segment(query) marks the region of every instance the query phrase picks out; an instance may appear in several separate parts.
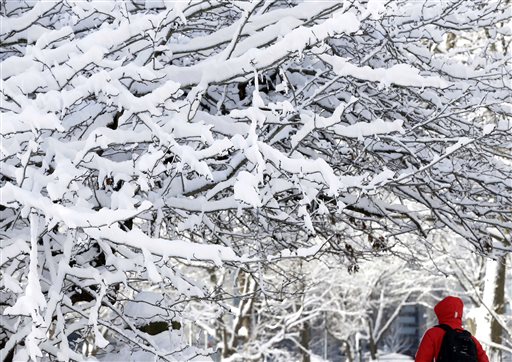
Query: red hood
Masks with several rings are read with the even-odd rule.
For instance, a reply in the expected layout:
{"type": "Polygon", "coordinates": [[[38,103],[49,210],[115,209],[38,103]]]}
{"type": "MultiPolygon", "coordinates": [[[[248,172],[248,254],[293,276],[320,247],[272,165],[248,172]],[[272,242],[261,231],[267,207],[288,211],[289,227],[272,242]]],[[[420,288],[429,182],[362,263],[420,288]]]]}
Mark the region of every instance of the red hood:
{"type": "Polygon", "coordinates": [[[441,301],[435,306],[434,311],[437,317],[440,324],[446,324],[453,328],[462,328],[462,319],[463,309],[464,305],[462,300],[458,297],[448,296],[441,301]]]}

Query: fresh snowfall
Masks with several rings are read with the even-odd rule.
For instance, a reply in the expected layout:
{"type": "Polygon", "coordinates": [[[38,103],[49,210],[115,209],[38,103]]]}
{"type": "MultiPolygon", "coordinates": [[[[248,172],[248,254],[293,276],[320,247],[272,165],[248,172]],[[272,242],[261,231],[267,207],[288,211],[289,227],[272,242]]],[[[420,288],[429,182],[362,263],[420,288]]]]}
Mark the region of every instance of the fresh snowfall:
{"type": "Polygon", "coordinates": [[[492,362],[512,362],[512,0],[0,0],[0,361],[178,362],[187,361],[344,362],[413,361],[426,331],[440,323],[433,308],[448,295],[464,301],[464,314],[454,313],[492,362]]]}

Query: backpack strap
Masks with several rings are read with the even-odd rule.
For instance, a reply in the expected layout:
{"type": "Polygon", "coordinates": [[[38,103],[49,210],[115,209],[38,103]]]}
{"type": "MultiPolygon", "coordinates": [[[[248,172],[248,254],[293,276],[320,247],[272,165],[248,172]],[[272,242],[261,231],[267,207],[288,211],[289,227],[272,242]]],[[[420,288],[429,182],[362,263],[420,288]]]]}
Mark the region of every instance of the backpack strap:
{"type": "Polygon", "coordinates": [[[441,324],[434,326],[442,329],[446,332],[453,330],[451,327],[445,324],[441,324]]]}
{"type": "Polygon", "coordinates": [[[439,325],[434,326],[442,329],[446,332],[453,331],[463,331],[470,334],[471,336],[471,333],[470,332],[465,330],[461,328],[454,329],[449,326],[450,325],[443,324],[439,324],[439,325]]]}

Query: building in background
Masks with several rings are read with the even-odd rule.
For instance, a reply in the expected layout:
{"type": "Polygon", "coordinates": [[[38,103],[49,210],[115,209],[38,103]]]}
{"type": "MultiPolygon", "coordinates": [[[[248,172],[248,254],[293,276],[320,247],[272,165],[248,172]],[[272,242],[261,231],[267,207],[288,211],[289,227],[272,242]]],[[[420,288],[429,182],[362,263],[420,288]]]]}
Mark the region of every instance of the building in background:
{"type": "Polygon", "coordinates": [[[427,325],[426,311],[424,307],[420,305],[412,305],[403,307],[394,325],[391,329],[390,334],[386,338],[387,346],[391,352],[399,352],[410,356],[414,356],[423,335],[428,326],[427,325]]]}

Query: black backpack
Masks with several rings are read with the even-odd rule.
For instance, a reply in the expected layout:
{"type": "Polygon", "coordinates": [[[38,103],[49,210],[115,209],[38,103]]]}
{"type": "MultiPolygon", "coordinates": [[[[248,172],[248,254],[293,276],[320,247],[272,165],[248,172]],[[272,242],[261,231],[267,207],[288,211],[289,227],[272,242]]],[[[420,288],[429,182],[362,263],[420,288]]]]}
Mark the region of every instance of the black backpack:
{"type": "Polygon", "coordinates": [[[471,333],[465,330],[456,330],[447,325],[442,324],[435,326],[443,329],[445,332],[438,357],[437,356],[436,362],[478,362],[477,350],[476,345],[472,338],[471,333]]]}

